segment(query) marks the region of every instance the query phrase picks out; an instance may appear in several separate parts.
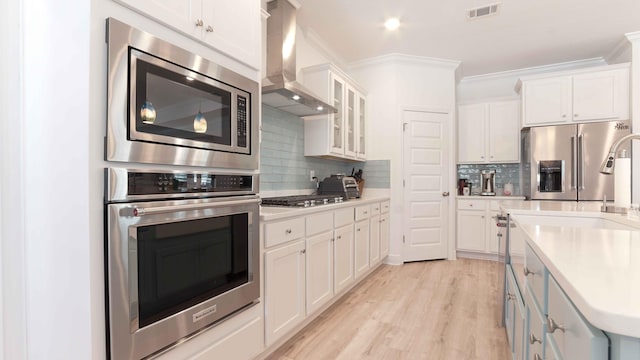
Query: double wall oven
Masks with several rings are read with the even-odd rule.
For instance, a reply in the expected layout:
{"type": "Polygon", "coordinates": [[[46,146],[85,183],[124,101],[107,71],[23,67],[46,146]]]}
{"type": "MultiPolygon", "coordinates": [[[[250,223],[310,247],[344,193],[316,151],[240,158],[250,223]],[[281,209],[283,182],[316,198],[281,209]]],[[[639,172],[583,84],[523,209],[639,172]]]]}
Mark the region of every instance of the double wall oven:
{"type": "Polygon", "coordinates": [[[259,212],[258,179],[258,135],[259,83],[224,68],[209,60],[111,18],[107,22],[108,66],[108,96],[105,159],[109,164],[105,171],[105,271],[108,356],[113,359],[139,359],[152,357],[258,302],[260,297],[259,212]]]}

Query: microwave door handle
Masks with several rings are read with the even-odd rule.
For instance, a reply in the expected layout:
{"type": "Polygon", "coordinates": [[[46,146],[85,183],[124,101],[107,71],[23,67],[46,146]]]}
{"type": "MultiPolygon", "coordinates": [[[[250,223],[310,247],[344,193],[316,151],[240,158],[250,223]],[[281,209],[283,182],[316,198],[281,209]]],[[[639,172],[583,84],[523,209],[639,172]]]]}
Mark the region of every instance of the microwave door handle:
{"type": "Polygon", "coordinates": [[[254,199],[213,202],[183,205],[168,206],[150,207],[132,207],[122,208],[120,211],[120,216],[125,217],[139,217],[151,215],[170,213],[181,211],[187,211],[198,210],[215,207],[234,206],[248,204],[258,204],[258,198],[252,198],[254,199]]]}
{"type": "Polygon", "coordinates": [[[576,163],[577,163],[576,158],[576,151],[575,136],[571,136],[571,168],[570,166],[571,172],[571,190],[575,190],[577,188],[576,183],[576,170],[577,172],[576,163]]]}

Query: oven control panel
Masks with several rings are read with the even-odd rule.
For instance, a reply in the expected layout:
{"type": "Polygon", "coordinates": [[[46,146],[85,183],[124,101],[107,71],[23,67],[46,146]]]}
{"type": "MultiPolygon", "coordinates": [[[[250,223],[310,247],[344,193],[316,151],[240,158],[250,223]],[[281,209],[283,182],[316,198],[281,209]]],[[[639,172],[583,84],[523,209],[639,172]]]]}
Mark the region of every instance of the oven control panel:
{"type": "Polygon", "coordinates": [[[128,172],[128,195],[170,194],[195,193],[220,192],[251,191],[253,187],[251,175],[221,175],[201,173],[168,173],[128,172]]]}

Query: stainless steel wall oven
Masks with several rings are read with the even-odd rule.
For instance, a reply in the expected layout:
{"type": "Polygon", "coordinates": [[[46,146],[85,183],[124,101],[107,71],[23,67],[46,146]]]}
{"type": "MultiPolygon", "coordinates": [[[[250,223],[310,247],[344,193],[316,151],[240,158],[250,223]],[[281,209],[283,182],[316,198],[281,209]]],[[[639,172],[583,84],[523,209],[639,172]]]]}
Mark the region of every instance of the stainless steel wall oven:
{"type": "Polygon", "coordinates": [[[227,69],[213,62],[132,27],[110,17],[107,21],[108,62],[108,108],[105,160],[128,162],[258,170],[258,159],[259,83],[227,69]]]}
{"type": "Polygon", "coordinates": [[[235,313],[259,301],[260,293],[259,248],[259,199],[257,195],[258,175],[216,174],[201,172],[133,170],[120,168],[108,168],[105,175],[105,220],[107,236],[105,244],[105,255],[109,356],[113,359],[139,359],[151,356],[235,313]]]}

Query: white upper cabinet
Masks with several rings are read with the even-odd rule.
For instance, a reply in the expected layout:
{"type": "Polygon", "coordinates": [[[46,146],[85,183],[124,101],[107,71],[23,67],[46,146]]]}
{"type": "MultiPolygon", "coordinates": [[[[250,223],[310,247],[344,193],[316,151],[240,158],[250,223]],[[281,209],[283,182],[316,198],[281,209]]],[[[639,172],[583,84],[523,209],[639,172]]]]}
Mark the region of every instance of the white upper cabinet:
{"type": "Polygon", "coordinates": [[[365,150],[366,96],[361,88],[343,72],[332,64],[323,64],[302,69],[304,76],[304,85],[339,111],[333,114],[305,117],[305,156],[329,157],[334,158],[361,161],[366,160],[365,150]]]}
{"type": "Polygon", "coordinates": [[[259,0],[236,0],[232,1],[218,0],[113,0],[175,29],[195,39],[256,69],[260,69],[261,61],[261,5],[259,0]]]}
{"type": "Polygon", "coordinates": [[[520,110],[518,99],[508,101],[500,101],[463,105],[458,107],[458,163],[500,163],[519,162],[519,126],[520,122],[519,117],[520,110]]]}
{"type": "Polygon", "coordinates": [[[574,122],[625,120],[629,119],[629,83],[629,64],[620,64],[557,74],[548,74],[523,78],[519,80],[516,90],[521,88],[523,127],[556,124],[564,124],[574,122]]]}

